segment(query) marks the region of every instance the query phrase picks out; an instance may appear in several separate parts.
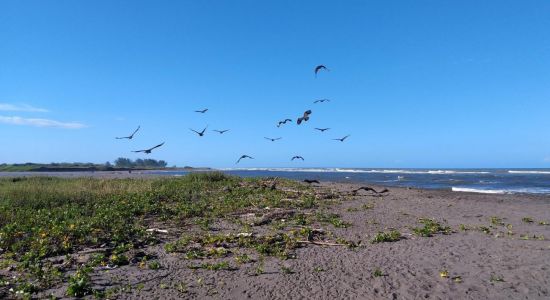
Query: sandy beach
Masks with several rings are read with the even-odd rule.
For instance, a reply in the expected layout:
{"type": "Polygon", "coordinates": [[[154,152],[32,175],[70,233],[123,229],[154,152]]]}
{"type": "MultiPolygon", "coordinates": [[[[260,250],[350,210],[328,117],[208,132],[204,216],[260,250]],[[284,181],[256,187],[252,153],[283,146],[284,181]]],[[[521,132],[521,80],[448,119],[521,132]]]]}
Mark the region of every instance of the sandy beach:
{"type": "MultiPolygon", "coordinates": [[[[225,218],[216,219],[206,231],[191,225],[179,228],[159,223],[154,232],[163,242],[142,248],[137,252],[156,258],[161,266],[157,269],[144,269],[136,262],[113,269],[94,271],[91,279],[97,288],[116,290],[112,295],[118,299],[404,299],[548,299],[550,283],[550,235],[550,197],[531,195],[490,195],[434,190],[390,188],[388,193],[378,195],[371,192],[351,192],[359,185],[332,183],[323,183],[313,188],[321,198],[319,207],[270,215],[275,209],[271,208],[243,212],[239,217],[269,215],[266,222],[247,227],[247,234],[254,235],[299,229],[290,219],[298,213],[313,215],[321,212],[339,215],[338,223],[313,222],[310,226],[323,233],[323,237],[296,249],[292,258],[260,257],[253,252],[232,248],[222,243],[216,246],[230,248],[230,253],[222,258],[184,259],[182,253],[168,253],[166,244],[173,243],[183,235],[192,233],[199,236],[243,234],[243,228],[225,218]],[[422,219],[431,219],[445,229],[437,230],[430,236],[415,234],[413,228],[423,228],[422,219]],[[378,232],[398,231],[400,236],[396,241],[372,243],[378,232]],[[192,266],[230,260],[233,267],[216,270],[192,266]],[[235,264],[236,257],[246,252],[251,258],[243,263],[235,264]]],[[[41,294],[63,297],[66,287],[62,285],[41,294]]],[[[77,260],[86,260],[93,251],[84,251],[76,254],[77,260]]],[[[142,176],[138,174],[103,174],[102,177],[142,176]]],[[[372,186],[379,191],[384,187],[372,186]]]]}

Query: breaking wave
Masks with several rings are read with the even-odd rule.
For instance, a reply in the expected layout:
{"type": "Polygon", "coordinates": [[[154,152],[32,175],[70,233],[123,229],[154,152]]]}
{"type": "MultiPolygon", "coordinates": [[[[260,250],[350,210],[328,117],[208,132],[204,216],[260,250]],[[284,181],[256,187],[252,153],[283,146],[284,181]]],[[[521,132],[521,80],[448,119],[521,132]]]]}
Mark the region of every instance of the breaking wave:
{"type": "Polygon", "coordinates": [[[546,171],[524,170],[509,170],[508,173],[513,174],[550,174],[550,171],[546,171]]]}
{"type": "Polygon", "coordinates": [[[491,174],[487,171],[471,171],[449,170],[417,170],[395,169],[372,169],[368,170],[364,169],[338,168],[228,168],[221,170],[228,171],[262,171],[285,172],[313,172],[336,173],[370,173],[403,174],[426,174],[439,175],[462,174],[491,174]]]}

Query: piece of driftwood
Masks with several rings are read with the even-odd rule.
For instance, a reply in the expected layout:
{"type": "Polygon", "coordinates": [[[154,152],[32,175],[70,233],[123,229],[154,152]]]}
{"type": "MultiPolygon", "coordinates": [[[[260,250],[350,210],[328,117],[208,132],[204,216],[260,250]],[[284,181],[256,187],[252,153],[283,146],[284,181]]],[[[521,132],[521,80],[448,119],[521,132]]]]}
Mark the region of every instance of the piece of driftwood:
{"type": "Polygon", "coordinates": [[[323,246],[348,246],[345,244],[335,243],[325,242],[313,241],[309,241],[303,240],[305,241],[297,241],[297,243],[308,244],[318,245],[323,246]]]}

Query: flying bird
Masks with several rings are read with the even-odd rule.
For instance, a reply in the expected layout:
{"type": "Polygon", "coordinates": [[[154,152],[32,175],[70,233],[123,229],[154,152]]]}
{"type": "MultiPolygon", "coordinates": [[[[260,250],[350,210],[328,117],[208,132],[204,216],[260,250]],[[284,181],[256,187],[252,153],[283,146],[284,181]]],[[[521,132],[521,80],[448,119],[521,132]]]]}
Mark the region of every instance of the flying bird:
{"type": "Polygon", "coordinates": [[[299,125],[304,121],[308,121],[309,119],[309,117],[312,112],[311,110],[308,110],[304,112],[303,117],[298,118],[297,120],[297,124],[299,125]]]}
{"type": "Polygon", "coordinates": [[[320,100],[316,100],[313,102],[314,104],[319,103],[330,102],[330,99],[318,99],[320,100]]]}
{"type": "Polygon", "coordinates": [[[291,161],[293,161],[297,159],[302,159],[300,160],[304,161],[304,158],[301,156],[296,156],[292,157],[291,161]]]}
{"type": "Polygon", "coordinates": [[[343,142],[351,135],[348,135],[342,138],[338,138],[332,140],[334,140],[341,141],[339,142],[343,142]]]}
{"type": "Polygon", "coordinates": [[[251,159],[255,159],[252,157],[247,155],[243,155],[237,160],[236,164],[238,164],[241,160],[246,158],[251,159]]]}
{"type": "Polygon", "coordinates": [[[264,138],[273,142],[278,140],[283,139],[281,137],[277,138],[273,138],[265,137],[264,138]]]}
{"type": "Polygon", "coordinates": [[[212,130],[221,134],[225,134],[223,133],[230,131],[228,130],[212,130]]]}
{"type": "Polygon", "coordinates": [[[315,77],[317,77],[318,72],[321,70],[331,71],[325,66],[323,65],[319,65],[317,66],[316,66],[314,70],[315,74],[315,77]]]}
{"type": "Polygon", "coordinates": [[[206,127],[200,132],[197,131],[190,128],[190,130],[194,132],[200,136],[201,137],[203,137],[207,128],[208,128],[208,126],[206,127]]]}
{"type": "Polygon", "coordinates": [[[206,109],[201,110],[197,110],[194,112],[198,113],[202,113],[203,114],[207,112],[208,111],[207,107],[206,109]]]}
{"type": "Polygon", "coordinates": [[[281,127],[280,126],[287,123],[288,122],[292,122],[292,120],[290,119],[286,119],[282,121],[279,121],[277,127],[281,127]]]}
{"type": "Polygon", "coordinates": [[[162,142],[162,143],[155,146],[151,148],[142,150],[132,151],[133,152],[137,153],[142,152],[146,154],[150,154],[152,151],[153,150],[160,147],[164,145],[164,142],[162,142]]]}
{"type": "Polygon", "coordinates": [[[129,140],[133,139],[134,135],[140,130],[140,126],[138,126],[138,127],[130,136],[124,137],[116,137],[116,139],[129,139],[129,140]]]}
{"type": "Polygon", "coordinates": [[[331,128],[316,128],[314,129],[322,132],[329,130],[331,128]]]}

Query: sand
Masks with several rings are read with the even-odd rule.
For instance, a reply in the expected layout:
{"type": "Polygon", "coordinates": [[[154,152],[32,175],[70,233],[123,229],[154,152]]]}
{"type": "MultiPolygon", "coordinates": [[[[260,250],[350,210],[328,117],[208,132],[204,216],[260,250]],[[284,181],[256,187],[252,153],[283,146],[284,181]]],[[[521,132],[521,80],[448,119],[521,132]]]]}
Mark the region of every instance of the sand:
{"type": "MultiPolygon", "coordinates": [[[[350,184],[324,183],[319,189],[330,189],[342,195],[346,199],[330,205],[328,211],[339,214],[344,221],[351,223],[349,228],[335,228],[330,225],[322,227],[337,236],[358,243],[359,247],[309,245],[296,251],[296,259],[282,260],[271,257],[265,259],[261,275],[257,271],[259,262],[240,265],[237,270],[228,271],[192,270],[187,266],[204,262],[184,260],[180,254],[167,254],[162,244],[149,247],[143,251],[156,256],[162,267],[158,270],[141,269],[135,264],[112,270],[94,272],[92,277],[96,288],[107,289],[117,287],[121,290],[114,294],[119,299],[386,299],[550,299],[550,242],[541,237],[550,238],[550,226],[540,225],[540,221],[550,222],[550,197],[531,195],[488,195],[435,190],[424,190],[389,187],[390,192],[380,197],[361,192],[354,198],[348,193],[358,185],[350,184]],[[452,234],[437,234],[431,237],[421,237],[413,234],[411,228],[421,226],[418,222],[419,218],[432,218],[452,228],[452,234]],[[378,231],[385,231],[397,229],[404,237],[399,241],[374,244],[369,242],[378,231]],[[491,223],[491,217],[498,217],[504,224],[491,223]],[[449,278],[440,277],[440,271],[448,271],[449,278]],[[521,220],[530,217],[535,222],[529,223],[521,220]],[[373,275],[376,269],[381,270],[382,276],[373,275]],[[479,226],[487,227],[490,233],[483,232],[479,226]],[[362,209],[363,204],[371,204],[372,208],[362,209]]],[[[167,228],[171,233],[163,237],[167,242],[176,239],[186,228],[167,228]]],[[[231,225],[221,221],[215,225],[221,232],[232,231],[231,225]]],[[[49,291],[61,298],[64,288],[49,291]]],[[[252,228],[255,232],[265,230],[260,226],[252,228]]]]}

